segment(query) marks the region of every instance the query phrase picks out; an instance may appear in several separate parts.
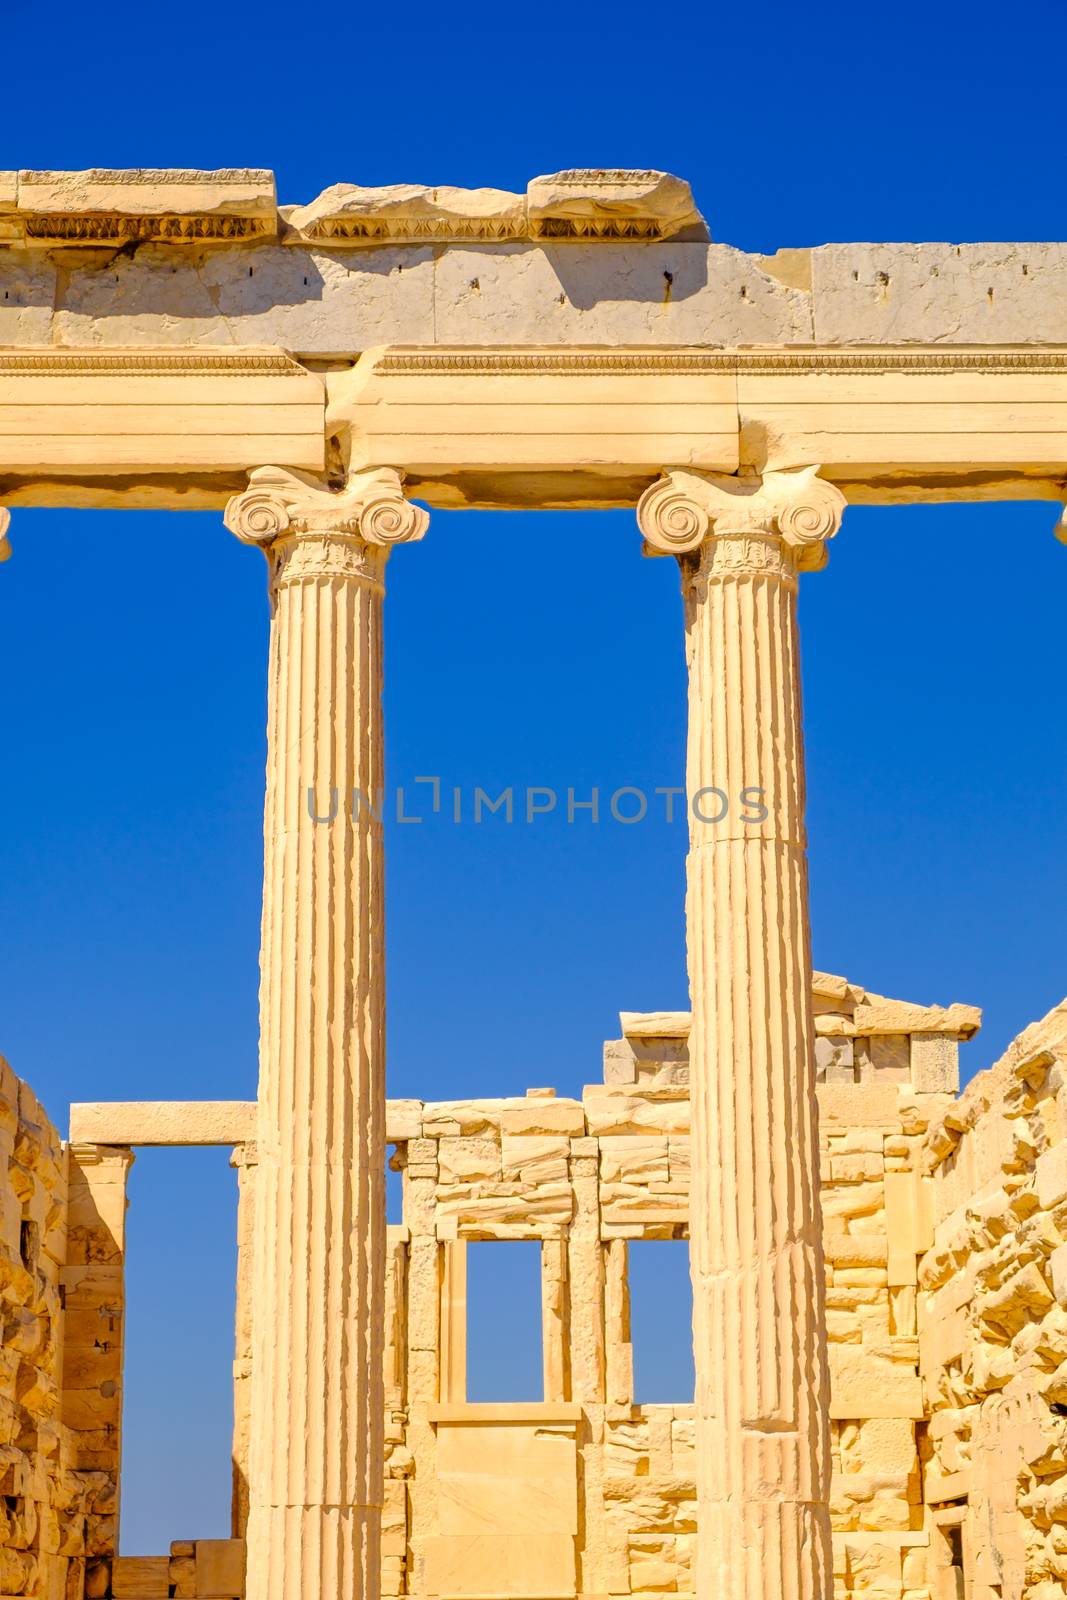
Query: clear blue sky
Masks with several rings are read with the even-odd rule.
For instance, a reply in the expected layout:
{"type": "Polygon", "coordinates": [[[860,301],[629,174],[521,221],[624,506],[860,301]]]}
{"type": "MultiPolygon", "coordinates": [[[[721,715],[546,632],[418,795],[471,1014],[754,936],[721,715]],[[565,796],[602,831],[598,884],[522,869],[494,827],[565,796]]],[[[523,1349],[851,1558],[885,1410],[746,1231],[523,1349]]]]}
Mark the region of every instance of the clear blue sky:
{"type": "MultiPolygon", "coordinates": [[[[1043,240],[1062,235],[1062,6],[787,6],[541,7],[508,25],[497,6],[383,10],[256,6],[19,10],[5,19],[4,166],[264,165],[276,169],[282,201],[307,200],[330,182],[414,180],[522,188],[531,175],[573,165],[660,166],[688,177],[715,238],[752,249],[852,239],[1043,240]]],[[[266,613],[262,562],[225,533],[217,514],[17,512],[14,558],[0,573],[5,670],[0,795],[0,1047],[64,1126],[73,1099],[240,1097],[254,1094],[266,613]]],[[[983,1004],[988,1026],[965,1054],[973,1071],[1064,994],[1062,910],[1067,892],[1062,634],[1067,552],[1052,539],[1053,506],[851,509],[827,570],[803,584],[815,963],[895,996],[983,1004]]],[[[391,560],[387,623],[388,763],[394,783],[430,772],[457,784],[670,785],[682,772],[685,692],[679,591],[672,563],[644,561],[628,514],[436,514],[428,539],[391,560]]],[[[600,1042],[617,1031],[617,1010],[685,1005],[681,826],[562,825],[557,817],[532,826],[392,826],[389,839],[389,1086],[395,1095],[505,1094],[543,1083],[571,1093],[600,1074],[600,1042]]],[[[173,1538],[226,1534],[233,1180],[221,1153],[144,1153],[132,1184],[125,1549],[158,1553],[173,1538]]],[[[649,1320],[651,1351],[673,1347],[649,1320]]]]}

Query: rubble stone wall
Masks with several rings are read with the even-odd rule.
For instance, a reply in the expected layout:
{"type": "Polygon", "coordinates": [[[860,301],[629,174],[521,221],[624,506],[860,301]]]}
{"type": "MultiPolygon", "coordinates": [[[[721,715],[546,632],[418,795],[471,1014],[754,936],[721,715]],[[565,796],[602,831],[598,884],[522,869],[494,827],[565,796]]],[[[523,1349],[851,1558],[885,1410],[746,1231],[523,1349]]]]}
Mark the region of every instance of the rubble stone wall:
{"type": "Polygon", "coordinates": [[[1067,1589],[1067,1003],[1022,1033],[994,1067],[976,1077],[926,1136],[925,1159],[935,1203],[933,1242],[920,1264],[920,1350],[929,1416],[923,1430],[924,1481],[935,1566],[940,1574],[962,1561],[972,1600],[1061,1600],[1067,1589]]]}
{"type": "MultiPolygon", "coordinates": [[[[29,1088],[0,1059],[0,1280],[3,1316],[0,1351],[0,1596],[39,1596],[43,1600],[79,1600],[95,1553],[110,1549],[116,1522],[118,1424],[110,1434],[103,1418],[78,1408],[85,1384],[99,1384],[98,1364],[112,1360],[95,1349],[89,1357],[69,1340],[77,1335],[77,1309],[68,1318],[63,1306],[86,1296],[84,1282],[101,1263],[121,1261],[122,1229],[107,1238],[77,1168],[70,1170],[62,1141],[29,1088]],[[92,1449],[83,1448],[90,1428],[92,1449]]],[[[119,1366],[116,1346],[113,1393],[104,1403],[117,1414],[119,1366]]],[[[111,1327],[122,1322],[119,1298],[111,1327]]]]}

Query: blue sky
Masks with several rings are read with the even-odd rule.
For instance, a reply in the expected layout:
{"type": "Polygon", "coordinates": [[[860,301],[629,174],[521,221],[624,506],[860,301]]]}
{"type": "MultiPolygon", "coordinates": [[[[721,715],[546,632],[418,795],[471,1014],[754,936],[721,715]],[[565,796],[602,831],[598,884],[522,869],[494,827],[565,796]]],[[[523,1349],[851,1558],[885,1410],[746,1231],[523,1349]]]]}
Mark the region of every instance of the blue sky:
{"type": "MultiPolygon", "coordinates": [[[[1037,0],[1023,11],[980,5],[797,8],[772,2],[761,7],[539,9],[509,24],[488,7],[397,9],[383,25],[354,10],[238,7],[50,13],[48,44],[39,12],[15,7],[2,24],[9,57],[29,68],[5,83],[3,166],[261,165],[275,168],[283,201],[307,200],[330,182],[420,180],[522,188],[531,175],[572,165],[664,166],[689,178],[715,238],[756,250],[839,239],[1052,239],[1062,233],[1062,111],[1054,72],[1065,37],[1062,7],[1037,0]]],[[[0,623],[5,650],[0,801],[0,1047],[65,1128],[67,1102],[78,1099],[240,1097],[254,1094],[266,624],[263,563],[224,532],[217,514],[17,512],[14,559],[0,571],[0,623]]],[[[972,1071],[1063,995],[1062,909],[1067,888],[1062,633],[1067,552],[1053,540],[1051,504],[849,510],[826,572],[805,580],[801,602],[816,964],[895,996],[983,1004],[987,1029],[964,1053],[972,1071]]],[[[644,562],[629,514],[436,514],[427,540],[391,559],[387,608],[387,751],[391,783],[438,773],[446,785],[647,786],[678,782],[683,762],[685,685],[677,575],[669,561],[644,562]]],[[[685,1005],[682,824],[564,823],[558,814],[531,824],[427,822],[388,829],[390,1092],[436,1098],[593,1081],[619,1010],[685,1005]]],[[[132,1176],[125,1549],[162,1552],[170,1539],[227,1532],[233,1179],[222,1153],[143,1153],[132,1176]]],[[[649,1319],[647,1347],[686,1383],[668,1328],[649,1319]]]]}

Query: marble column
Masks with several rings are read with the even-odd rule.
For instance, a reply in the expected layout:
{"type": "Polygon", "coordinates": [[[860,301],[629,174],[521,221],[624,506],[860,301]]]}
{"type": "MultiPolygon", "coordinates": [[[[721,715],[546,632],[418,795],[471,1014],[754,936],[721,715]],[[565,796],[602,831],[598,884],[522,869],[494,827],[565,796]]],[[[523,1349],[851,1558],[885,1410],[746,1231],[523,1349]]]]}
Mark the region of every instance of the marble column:
{"type": "Polygon", "coordinates": [[[839,527],[844,497],[812,469],[719,479],[673,471],[648,488],[638,507],[639,524],[651,551],[677,554],[682,569],[689,673],[687,933],[691,1002],[692,1189],[690,1238],[696,1369],[698,1524],[697,1594],[704,1600],[825,1600],[833,1593],[829,1499],[829,1403],[819,1177],[796,597],[798,573],[825,563],[825,542],[839,527]]]}
{"type": "Polygon", "coordinates": [[[352,793],[374,800],[383,784],[382,617],[385,563],[391,544],[422,537],[428,516],[404,500],[399,475],[388,470],[354,475],[336,493],[303,475],[268,467],[252,472],[248,489],[229,502],[225,523],[240,538],[266,550],[272,605],[270,652],[261,979],[261,1045],[253,1260],[247,1596],[249,1600],[366,1600],[378,1596],[383,1440],[383,1332],[385,1241],[383,871],[381,823],[352,793]]]}

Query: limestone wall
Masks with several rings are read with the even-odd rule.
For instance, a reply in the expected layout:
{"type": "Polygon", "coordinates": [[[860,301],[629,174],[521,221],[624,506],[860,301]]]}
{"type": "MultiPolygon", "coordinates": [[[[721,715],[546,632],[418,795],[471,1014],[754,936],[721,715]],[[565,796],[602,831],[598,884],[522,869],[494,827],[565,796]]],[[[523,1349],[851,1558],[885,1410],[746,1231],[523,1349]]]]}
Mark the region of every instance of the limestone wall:
{"type": "Polygon", "coordinates": [[[927,1135],[924,1154],[935,1202],[935,1233],[920,1267],[920,1348],[929,1415],[923,1438],[924,1473],[938,1595],[952,1593],[951,1567],[963,1566],[970,1600],[1059,1600],[1067,1589],[1067,1003],[1022,1033],[993,1068],[979,1075],[927,1135]]]}
{"type": "Polygon", "coordinates": [[[121,1439],[127,1177],[134,1156],[127,1145],[79,1141],[65,1146],[37,1100],[0,1057],[0,1589],[0,1600],[153,1600],[165,1596],[235,1600],[243,1591],[244,1546],[240,1540],[177,1540],[166,1557],[117,1556],[121,1439]]]}
{"type": "MultiPolygon", "coordinates": [[[[692,1407],[635,1405],[627,1264],[629,1241],[686,1238],[689,1186],[687,1014],[623,1015],[624,1037],[605,1045],[605,1079],[572,1101],[543,1090],[493,1102],[391,1102],[388,1132],[404,1182],[404,1224],[390,1231],[387,1375],[387,1496],[383,1594],[482,1594],[490,1550],[495,1594],[692,1594],[695,1499],[692,1407]],[[467,1405],[465,1244],[483,1239],[542,1242],[543,1405],[467,1405]],[[516,1480],[507,1494],[498,1487],[502,1472],[516,1480]],[[549,1440],[552,1484],[545,1490],[549,1440]]],[[[922,1166],[926,1131],[954,1101],[957,1044],[979,1025],[973,1007],[925,1008],[885,999],[821,973],[816,978],[823,1178],[833,1389],[835,1555],[838,1594],[916,1600],[927,1591],[930,1537],[923,1504],[919,1440],[924,1412],[918,1365],[917,1265],[933,1236],[933,1181],[922,1166]]]]}
{"type": "MultiPolygon", "coordinates": [[[[91,1568],[95,1552],[110,1549],[115,1529],[117,1436],[98,1415],[92,1419],[93,1439],[87,1440],[90,1416],[78,1406],[83,1384],[95,1380],[65,1335],[64,1299],[80,1294],[79,1281],[96,1268],[68,1263],[114,1262],[121,1258],[121,1219],[115,1235],[101,1228],[86,1202],[86,1190],[75,1170],[68,1177],[67,1156],[56,1131],[28,1087],[0,1059],[0,1292],[3,1316],[0,1349],[0,1595],[65,1600],[82,1595],[87,1560],[91,1568]]],[[[107,1404],[118,1410],[118,1368],[116,1362],[114,1392],[107,1404]]]]}
{"type": "Polygon", "coordinates": [[[532,182],[526,195],[401,185],[372,190],[339,183],[305,206],[277,205],[271,173],[131,171],[80,173],[0,172],[0,345],[19,349],[276,345],[308,358],[342,359],[382,343],[745,346],[869,343],[1052,344],[1067,342],[1067,247],[1059,243],[979,244],[833,244],[757,255],[711,241],[684,182],[655,173],[578,172],[532,182]]]}

